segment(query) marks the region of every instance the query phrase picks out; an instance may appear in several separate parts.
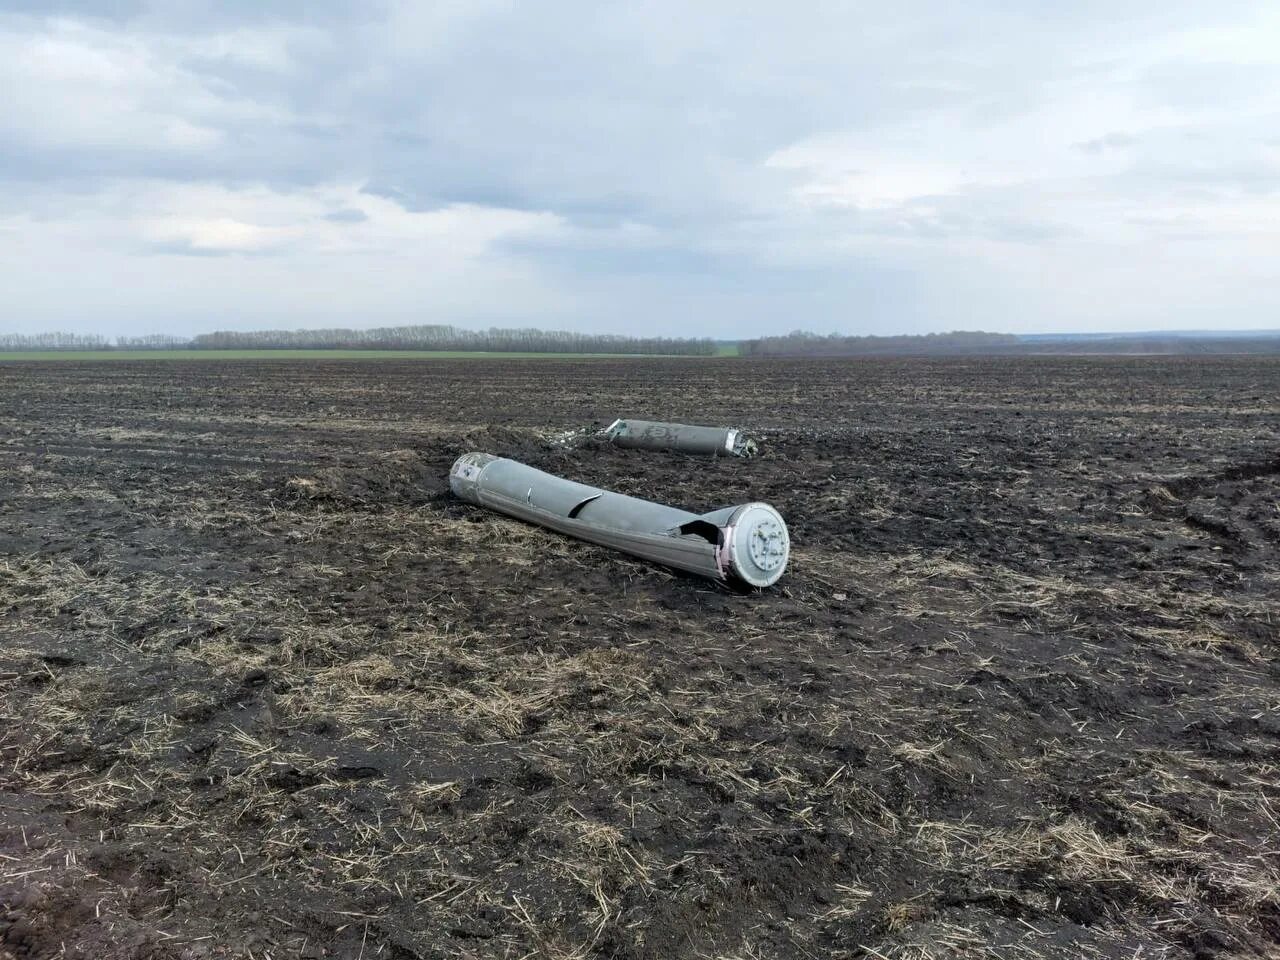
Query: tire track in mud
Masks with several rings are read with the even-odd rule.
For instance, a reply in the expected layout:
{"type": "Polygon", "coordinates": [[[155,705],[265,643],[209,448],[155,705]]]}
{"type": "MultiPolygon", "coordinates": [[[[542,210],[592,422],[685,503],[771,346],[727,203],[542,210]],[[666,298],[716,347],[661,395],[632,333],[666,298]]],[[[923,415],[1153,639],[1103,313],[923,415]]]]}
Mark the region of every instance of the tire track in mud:
{"type": "Polygon", "coordinates": [[[1270,459],[1255,459],[1236,463],[1208,474],[1179,476],[1166,481],[1150,496],[1153,506],[1178,517],[1190,528],[1213,537],[1219,544],[1255,564],[1269,562],[1268,551],[1280,543],[1280,512],[1275,508],[1280,498],[1280,455],[1270,459]]]}

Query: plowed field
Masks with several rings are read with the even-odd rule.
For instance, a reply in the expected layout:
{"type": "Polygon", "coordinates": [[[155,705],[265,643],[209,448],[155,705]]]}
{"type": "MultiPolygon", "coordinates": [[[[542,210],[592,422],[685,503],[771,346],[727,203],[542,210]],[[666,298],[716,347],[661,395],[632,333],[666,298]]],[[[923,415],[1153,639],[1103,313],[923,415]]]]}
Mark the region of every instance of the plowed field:
{"type": "Polygon", "coordinates": [[[0,364],[0,958],[690,958],[1275,956],[1280,934],[1280,360],[1037,359],[792,362],[730,359],[0,364]],[[504,454],[583,481],[698,511],[762,499],[786,516],[794,545],[791,568],[775,589],[739,594],[459,503],[446,487],[450,462],[468,449],[504,454]],[[744,426],[762,441],[757,460],[700,460],[547,439],[622,416],[744,426]]]}

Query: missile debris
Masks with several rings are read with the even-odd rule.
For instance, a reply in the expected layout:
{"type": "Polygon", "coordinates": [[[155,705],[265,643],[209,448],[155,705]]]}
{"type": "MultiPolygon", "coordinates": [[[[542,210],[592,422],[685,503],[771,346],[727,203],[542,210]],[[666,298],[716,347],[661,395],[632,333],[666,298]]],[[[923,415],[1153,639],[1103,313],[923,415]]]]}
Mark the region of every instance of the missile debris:
{"type": "Polygon", "coordinates": [[[751,457],[759,450],[756,441],[746,437],[736,428],[724,428],[635,420],[618,419],[604,431],[604,435],[611,443],[624,448],[670,451],[701,455],[751,457]]]}
{"type": "Polygon", "coordinates": [[[459,457],[450,471],[450,485],[455,495],[470,502],[577,538],[720,581],[762,587],[773,585],[784,572],[789,555],[789,537],[784,520],[773,507],[760,502],[727,507],[701,515],[571,481],[512,460],[481,452],[470,452],[459,457]]]}

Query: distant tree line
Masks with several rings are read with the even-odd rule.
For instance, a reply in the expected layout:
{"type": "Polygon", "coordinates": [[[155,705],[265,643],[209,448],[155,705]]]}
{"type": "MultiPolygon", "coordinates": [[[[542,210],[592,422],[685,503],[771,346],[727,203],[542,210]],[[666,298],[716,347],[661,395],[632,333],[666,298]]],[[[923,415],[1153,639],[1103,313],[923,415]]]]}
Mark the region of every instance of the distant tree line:
{"type": "Polygon", "coordinates": [[[1124,334],[1096,338],[1033,339],[1007,334],[972,331],[900,336],[860,336],[826,335],[797,331],[784,336],[766,337],[739,343],[739,354],[743,356],[768,357],[935,356],[978,356],[982,355],[1031,356],[1109,355],[1118,356],[1280,355],[1280,333],[1264,331],[1255,336],[1124,334]]]}
{"type": "Polygon", "coordinates": [[[575,332],[493,328],[483,331],[471,331],[447,325],[417,325],[358,330],[341,328],[308,330],[222,331],[185,338],[161,334],[110,339],[99,335],[56,333],[34,334],[0,334],[0,352],[49,351],[284,349],[405,350],[673,355],[710,356],[717,352],[714,340],[707,338],[632,337],[613,334],[591,334],[575,332]]]}
{"type": "MultiPolygon", "coordinates": [[[[622,335],[507,328],[473,331],[446,325],[414,325],[361,330],[341,328],[285,331],[222,331],[186,338],[163,334],[109,339],[101,335],[52,332],[37,334],[0,334],[0,352],[48,352],[57,351],[279,349],[405,350],[713,356],[718,352],[715,340],[704,338],[627,337],[622,335]]],[[[955,356],[1004,355],[1184,355],[1280,354],[1280,333],[1262,331],[1256,336],[1205,336],[1142,334],[1088,338],[1044,339],[978,331],[896,336],[851,336],[794,331],[790,334],[739,341],[737,354],[749,357],[955,356]]]]}
{"type": "Polygon", "coordinates": [[[115,350],[166,350],[191,348],[191,341],[187,338],[161,334],[131,337],[121,336],[112,340],[100,335],[51,332],[38,334],[0,334],[0,352],[108,351],[115,350]]]}
{"type": "Polygon", "coordinates": [[[492,328],[481,331],[464,330],[450,325],[416,325],[365,329],[335,329],[256,331],[223,331],[195,336],[190,347],[197,349],[344,349],[571,353],[709,355],[715,354],[715,342],[710,339],[647,337],[641,338],[612,334],[592,334],[567,331],[547,331],[531,328],[492,328]]]}
{"type": "Polygon", "coordinates": [[[740,342],[739,355],[762,357],[830,357],[876,355],[946,355],[985,354],[1017,351],[1022,341],[1016,335],[969,331],[916,335],[890,336],[847,336],[835,334],[825,335],[797,330],[787,335],[760,338],[740,342]]]}
{"type": "Polygon", "coordinates": [[[1026,355],[1137,356],[1214,356],[1237,355],[1280,355],[1280,334],[1263,332],[1257,336],[1212,336],[1126,335],[1084,340],[1048,341],[1028,341],[1020,343],[1017,353],[1026,355]]]}
{"type": "Polygon", "coordinates": [[[0,334],[0,350],[11,352],[20,351],[77,351],[110,349],[112,345],[106,338],[99,335],[88,335],[51,332],[38,334],[0,334]]]}
{"type": "Polygon", "coordinates": [[[189,339],[165,334],[153,334],[144,336],[128,337],[117,337],[115,343],[116,349],[127,350],[168,350],[189,348],[190,344],[189,339]]]}

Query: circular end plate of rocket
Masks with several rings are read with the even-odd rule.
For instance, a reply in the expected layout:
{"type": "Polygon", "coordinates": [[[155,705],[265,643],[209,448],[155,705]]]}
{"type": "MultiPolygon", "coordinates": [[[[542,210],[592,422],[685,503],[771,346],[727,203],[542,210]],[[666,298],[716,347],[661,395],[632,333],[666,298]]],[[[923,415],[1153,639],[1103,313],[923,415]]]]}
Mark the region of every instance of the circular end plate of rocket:
{"type": "Polygon", "coordinates": [[[729,525],[728,558],[733,573],[744,582],[754,587],[767,587],[776,582],[785,570],[789,556],[790,542],[786,525],[780,514],[772,507],[763,503],[753,503],[742,506],[733,516],[729,525]]]}

